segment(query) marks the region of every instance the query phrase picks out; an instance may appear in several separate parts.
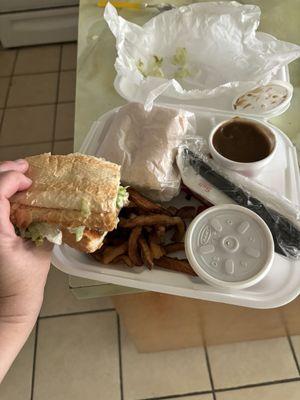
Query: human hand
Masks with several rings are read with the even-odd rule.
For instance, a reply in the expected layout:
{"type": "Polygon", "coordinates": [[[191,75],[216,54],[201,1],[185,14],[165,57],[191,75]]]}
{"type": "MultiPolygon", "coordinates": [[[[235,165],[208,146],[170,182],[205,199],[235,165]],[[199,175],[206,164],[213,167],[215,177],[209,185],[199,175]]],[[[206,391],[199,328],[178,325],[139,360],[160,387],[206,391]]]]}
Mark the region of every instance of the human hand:
{"type": "Polygon", "coordinates": [[[18,160],[14,162],[10,161],[0,163],[0,322],[15,323],[19,323],[26,324],[32,328],[36,320],[42,304],[44,288],[50,265],[51,250],[52,246],[48,243],[40,247],[36,247],[31,241],[26,241],[16,235],[14,228],[10,220],[10,207],[9,198],[18,191],[29,189],[32,181],[24,175],[28,168],[28,163],[24,160],[18,160]]]}
{"type": "Polygon", "coordinates": [[[18,160],[14,162],[8,161],[0,164],[0,355],[0,383],[17,355],[27,339],[35,323],[42,304],[45,283],[49,270],[52,245],[48,243],[40,247],[36,247],[31,241],[26,241],[16,235],[14,228],[10,220],[10,205],[9,198],[18,191],[29,189],[32,181],[24,175],[28,168],[28,163],[24,160],[18,160]]]}

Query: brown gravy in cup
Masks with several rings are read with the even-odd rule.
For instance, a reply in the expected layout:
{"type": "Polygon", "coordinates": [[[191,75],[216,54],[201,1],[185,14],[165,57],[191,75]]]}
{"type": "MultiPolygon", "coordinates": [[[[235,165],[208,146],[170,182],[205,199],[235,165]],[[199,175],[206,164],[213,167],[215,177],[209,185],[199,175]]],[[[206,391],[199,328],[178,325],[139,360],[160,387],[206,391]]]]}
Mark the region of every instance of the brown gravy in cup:
{"type": "Polygon", "coordinates": [[[224,157],[233,161],[238,162],[250,163],[262,160],[271,154],[275,146],[275,136],[269,128],[260,123],[246,119],[234,118],[219,127],[213,136],[212,142],[215,149],[224,157]]]}

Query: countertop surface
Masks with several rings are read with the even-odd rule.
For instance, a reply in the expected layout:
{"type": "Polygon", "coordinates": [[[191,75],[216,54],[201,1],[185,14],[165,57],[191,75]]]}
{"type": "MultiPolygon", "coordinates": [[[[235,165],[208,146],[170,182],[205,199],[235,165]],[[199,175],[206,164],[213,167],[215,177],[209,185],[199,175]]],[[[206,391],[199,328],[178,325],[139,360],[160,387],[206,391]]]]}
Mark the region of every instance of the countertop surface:
{"type": "MultiPolygon", "coordinates": [[[[113,84],[116,74],[114,64],[116,56],[115,39],[103,18],[103,10],[96,6],[96,0],[81,0],[79,18],[77,79],[76,86],[76,103],[74,147],[78,151],[93,122],[106,112],[127,102],[114,90],[113,84]]],[[[259,30],[269,33],[282,40],[300,44],[299,22],[300,14],[300,2],[296,0],[273,0],[269,2],[260,0],[250,2],[261,7],[262,13],[259,30]]],[[[299,116],[300,104],[300,59],[289,64],[290,80],[294,87],[294,93],[290,108],[282,115],[271,119],[270,122],[277,126],[290,137],[293,142],[300,148],[300,120],[299,116]]],[[[157,14],[151,10],[142,11],[118,10],[119,14],[128,20],[141,25],[157,14]]],[[[76,278],[75,282],[70,282],[72,288],[90,286],[92,282],[76,278]]],[[[173,1],[172,4],[181,5],[191,3],[187,1],[173,1]]]]}

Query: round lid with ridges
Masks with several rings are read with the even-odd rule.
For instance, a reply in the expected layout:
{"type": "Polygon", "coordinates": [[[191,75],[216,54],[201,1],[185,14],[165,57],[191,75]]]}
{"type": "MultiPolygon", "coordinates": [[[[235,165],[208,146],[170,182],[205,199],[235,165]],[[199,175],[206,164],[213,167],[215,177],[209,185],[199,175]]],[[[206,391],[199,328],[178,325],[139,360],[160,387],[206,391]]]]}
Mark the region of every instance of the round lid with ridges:
{"type": "Polygon", "coordinates": [[[226,288],[242,288],[250,286],[258,282],[265,276],[272,264],[274,255],[274,246],[271,232],[263,220],[253,212],[243,207],[236,205],[223,205],[210,208],[196,217],[190,225],[186,235],[185,246],[188,259],[195,272],[207,282],[213,285],[226,288]]]}

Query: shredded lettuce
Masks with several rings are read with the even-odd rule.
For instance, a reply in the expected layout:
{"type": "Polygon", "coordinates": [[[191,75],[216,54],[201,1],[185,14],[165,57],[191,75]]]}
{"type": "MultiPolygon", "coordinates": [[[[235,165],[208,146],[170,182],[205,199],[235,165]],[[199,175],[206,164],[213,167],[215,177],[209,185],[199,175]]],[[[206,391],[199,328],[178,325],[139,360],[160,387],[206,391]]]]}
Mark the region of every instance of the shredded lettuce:
{"type": "Polygon", "coordinates": [[[164,74],[161,68],[163,62],[163,58],[156,55],[152,55],[152,61],[153,62],[149,63],[148,69],[145,68],[144,62],[140,59],[138,60],[136,64],[137,68],[141,74],[145,77],[149,76],[160,77],[164,78],[164,74]]]}
{"type": "Polygon", "coordinates": [[[160,57],[156,55],[153,55],[154,60],[154,64],[158,67],[161,67],[163,62],[163,57],[160,57]]]}
{"type": "Polygon", "coordinates": [[[152,75],[151,76],[164,78],[164,74],[161,68],[163,62],[163,58],[156,55],[153,55],[153,59],[149,69],[149,71],[148,75],[152,75]]]}
{"type": "Polygon", "coordinates": [[[180,79],[185,78],[189,76],[190,76],[189,70],[187,68],[181,67],[183,68],[178,68],[174,75],[175,78],[180,79]]]}
{"type": "Polygon", "coordinates": [[[186,65],[187,57],[187,52],[186,48],[182,47],[180,47],[176,49],[176,53],[175,54],[172,58],[172,62],[175,66],[176,65],[183,67],[186,65]]]}
{"type": "Polygon", "coordinates": [[[86,226],[78,226],[80,227],[76,227],[72,228],[73,227],[68,228],[68,231],[73,234],[75,234],[76,238],[76,242],[79,242],[82,238],[84,233],[85,227],[86,226]]]}
{"type": "Polygon", "coordinates": [[[62,234],[61,230],[54,225],[49,224],[41,222],[42,223],[34,223],[30,224],[26,230],[22,229],[19,229],[21,237],[25,238],[30,239],[38,246],[42,245],[45,239],[55,244],[61,245],[62,241],[62,234]]]}
{"type": "Polygon", "coordinates": [[[120,209],[127,203],[129,196],[128,192],[125,190],[129,187],[124,187],[120,185],[118,191],[118,193],[116,203],[117,208],[120,209]]]}
{"type": "Polygon", "coordinates": [[[178,68],[174,75],[174,78],[178,79],[182,79],[187,77],[190,76],[190,73],[186,66],[187,62],[187,52],[186,48],[182,47],[176,49],[176,53],[175,54],[172,58],[172,63],[177,66],[178,66],[178,68]]]}
{"type": "Polygon", "coordinates": [[[143,76],[144,77],[148,76],[147,75],[144,68],[145,68],[143,61],[140,59],[139,59],[136,64],[137,68],[139,71],[143,76]]]}
{"type": "Polygon", "coordinates": [[[88,200],[86,199],[82,199],[81,206],[81,212],[84,217],[89,217],[91,213],[90,209],[90,205],[88,200]]]}

